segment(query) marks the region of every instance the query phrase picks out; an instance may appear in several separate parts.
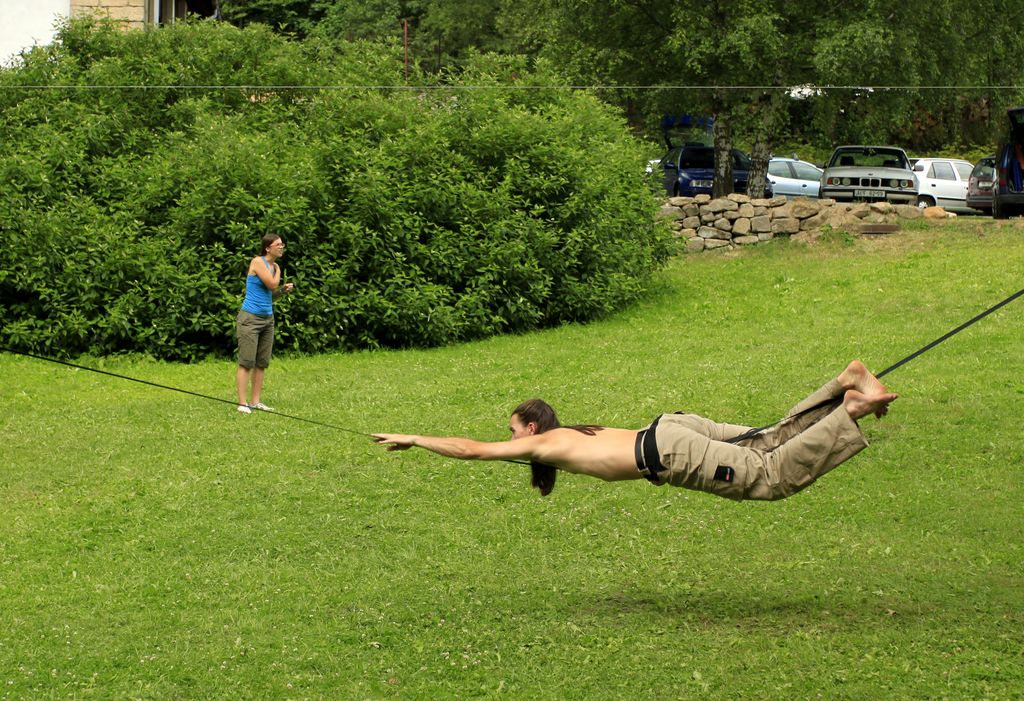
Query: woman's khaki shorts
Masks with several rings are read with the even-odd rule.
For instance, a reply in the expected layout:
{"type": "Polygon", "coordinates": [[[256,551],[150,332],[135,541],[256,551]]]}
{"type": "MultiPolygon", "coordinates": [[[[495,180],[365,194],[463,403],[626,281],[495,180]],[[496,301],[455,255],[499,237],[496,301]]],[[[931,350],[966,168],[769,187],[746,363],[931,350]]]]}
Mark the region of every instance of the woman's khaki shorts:
{"type": "Polygon", "coordinates": [[[274,317],[257,315],[244,311],[240,311],[237,317],[237,333],[239,357],[238,362],[240,366],[248,369],[257,368],[267,368],[271,360],[274,336],[274,317]]]}

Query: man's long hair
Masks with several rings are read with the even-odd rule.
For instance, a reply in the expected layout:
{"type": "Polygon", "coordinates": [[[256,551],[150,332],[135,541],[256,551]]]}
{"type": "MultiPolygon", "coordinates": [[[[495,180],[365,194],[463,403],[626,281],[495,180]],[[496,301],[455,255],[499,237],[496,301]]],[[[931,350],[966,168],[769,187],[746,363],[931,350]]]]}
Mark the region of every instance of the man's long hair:
{"type": "MultiPolygon", "coordinates": [[[[517,416],[522,424],[535,423],[538,434],[556,428],[561,425],[553,408],[542,399],[531,399],[522,403],[512,412],[512,416],[517,416]]],[[[532,460],[530,464],[532,477],[531,482],[532,486],[539,489],[541,496],[546,496],[551,493],[555,485],[557,471],[555,467],[532,460]]]]}

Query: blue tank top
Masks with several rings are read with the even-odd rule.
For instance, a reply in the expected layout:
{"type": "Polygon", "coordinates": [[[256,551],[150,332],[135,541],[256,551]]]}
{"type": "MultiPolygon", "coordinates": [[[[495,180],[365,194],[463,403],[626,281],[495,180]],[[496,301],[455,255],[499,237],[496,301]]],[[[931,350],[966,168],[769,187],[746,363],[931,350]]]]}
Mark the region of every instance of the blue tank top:
{"type": "MultiPolygon", "coordinates": [[[[241,309],[249,313],[262,316],[273,316],[273,301],[272,292],[256,274],[249,274],[246,280],[246,294],[241,309]]],[[[261,259],[269,271],[273,270],[262,256],[261,259]]]]}

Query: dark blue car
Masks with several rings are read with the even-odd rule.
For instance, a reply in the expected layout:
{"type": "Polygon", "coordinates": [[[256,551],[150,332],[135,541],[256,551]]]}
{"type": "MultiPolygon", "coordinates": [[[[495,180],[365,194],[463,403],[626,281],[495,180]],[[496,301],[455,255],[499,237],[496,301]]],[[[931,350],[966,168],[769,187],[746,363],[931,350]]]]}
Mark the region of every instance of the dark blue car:
{"type": "Polygon", "coordinates": [[[992,214],[994,218],[1001,219],[1024,214],[1024,106],[1008,110],[1010,130],[1008,138],[997,150],[995,164],[995,181],[992,190],[992,214]]]}
{"type": "MultiPolygon", "coordinates": [[[[698,144],[685,144],[671,149],[661,160],[658,165],[661,170],[665,192],[670,196],[694,196],[700,194],[711,194],[714,175],[714,147],[698,144]]],[[[738,150],[732,149],[732,164],[734,183],[734,192],[746,194],[750,160],[749,156],[738,150]]],[[[766,182],[765,197],[771,197],[772,193],[770,185],[766,182]]]]}

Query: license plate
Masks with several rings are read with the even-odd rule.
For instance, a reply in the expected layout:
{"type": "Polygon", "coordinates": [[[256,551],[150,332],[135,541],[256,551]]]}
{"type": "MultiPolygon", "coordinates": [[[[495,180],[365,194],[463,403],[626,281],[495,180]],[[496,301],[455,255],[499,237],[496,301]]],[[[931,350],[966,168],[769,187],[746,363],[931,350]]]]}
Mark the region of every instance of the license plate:
{"type": "Polygon", "coordinates": [[[885,191],[881,190],[867,190],[859,189],[854,191],[854,196],[857,198],[885,198],[885,191]]]}

